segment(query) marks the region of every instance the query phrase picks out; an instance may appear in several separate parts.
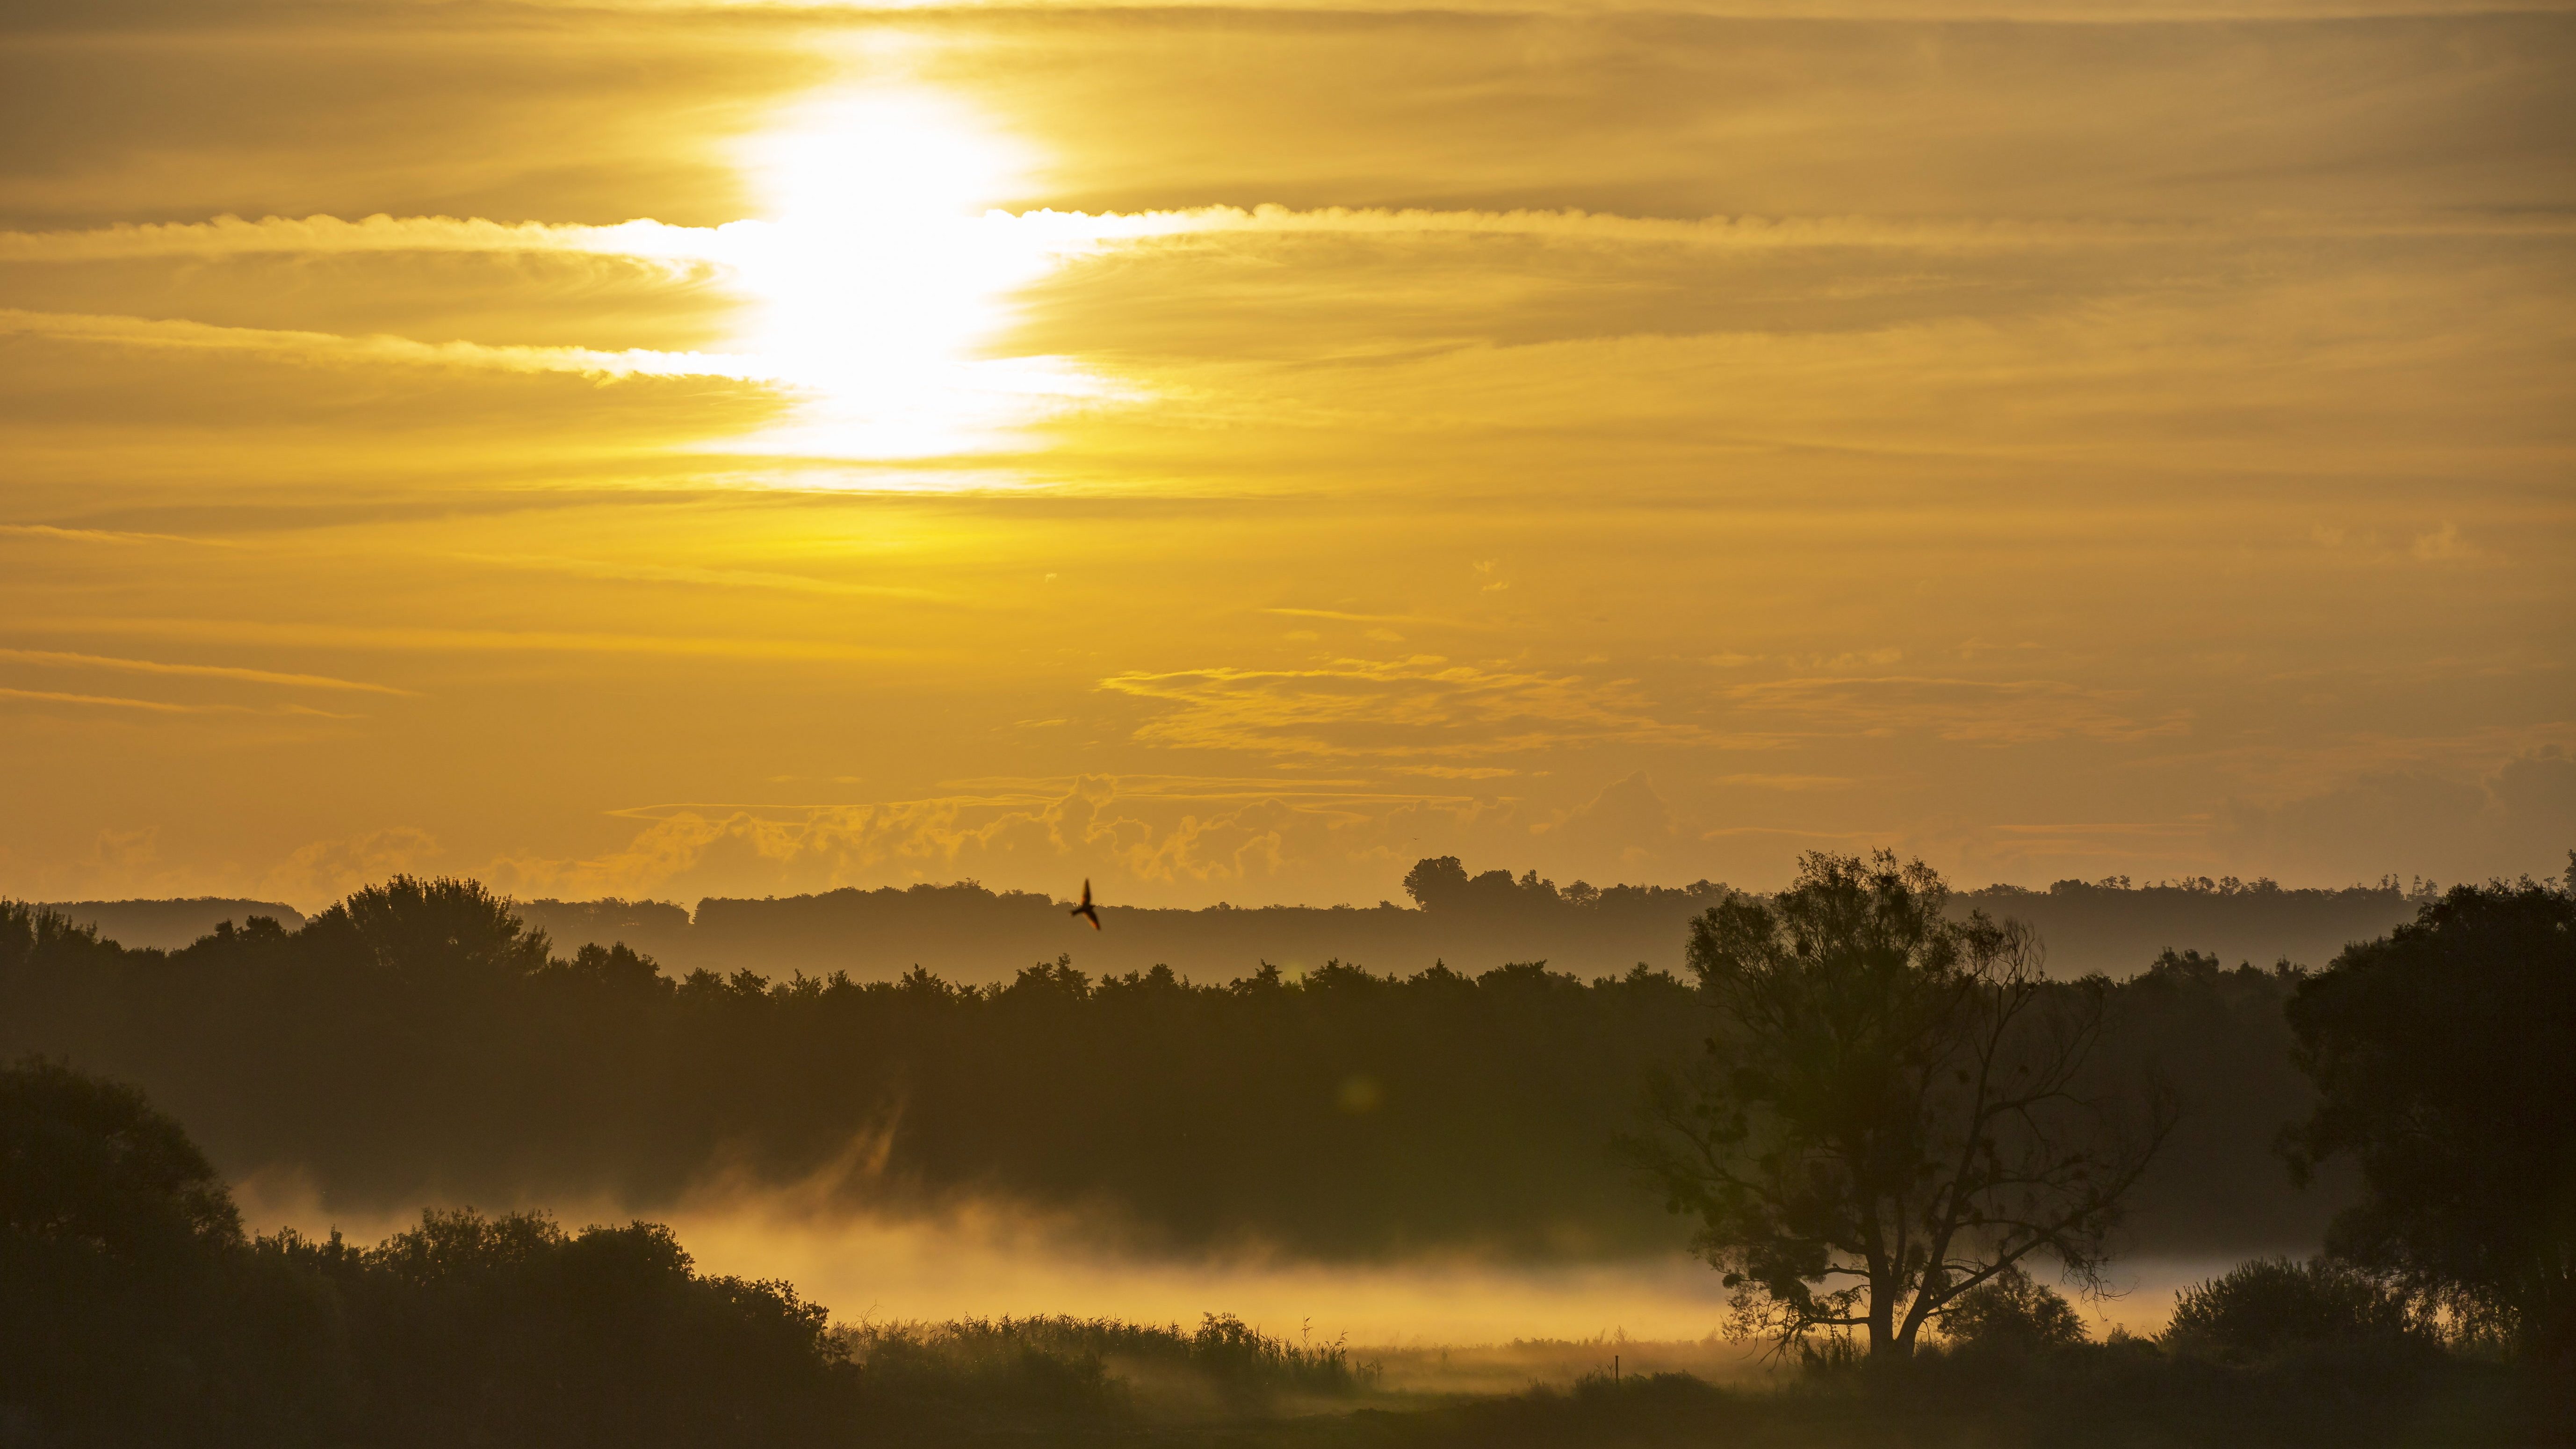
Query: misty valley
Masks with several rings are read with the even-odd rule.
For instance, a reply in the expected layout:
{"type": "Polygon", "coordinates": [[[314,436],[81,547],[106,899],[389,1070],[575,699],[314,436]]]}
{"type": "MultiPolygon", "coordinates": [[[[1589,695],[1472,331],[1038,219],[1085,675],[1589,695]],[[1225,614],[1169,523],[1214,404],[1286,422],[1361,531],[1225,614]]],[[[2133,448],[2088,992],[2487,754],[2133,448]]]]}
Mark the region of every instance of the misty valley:
{"type": "Polygon", "coordinates": [[[0,0],[0,1449],[2576,1449],[2576,0],[0,0]]]}
{"type": "Polygon", "coordinates": [[[1430,858],[1406,878],[1412,904],[1365,911],[1106,911],[1099,936],[1044,897],[925,887],[832,899],[758,903],[514,903],[469,880],[393,877],[317,914],[199,916],[237,901],[0,906],[0,1287],[0,1441],[12,1444],[845,1444],[2519,1443],[2548,1441],[2568,1422],[2576,1165],[2562,1106],[2576,1096],[2576,856],[2566,882],[2294,892],[2240,882],[1955,892],[1919,862],[1815,855],[1781,893],[1556,886],[1430,858]],[[1274,925],[1287,959],[1325,940],[1427,966],[1397,973],[1338,958],[1200,974],[1274,925]],[[1007,973],[894,965],[905,953],[1007,960],[1042,928],[1053,917],[1055,954],[1007,973]],[[1587,931],[1624,970],[1567,970],[1539,954],[1587,931]],[[1139,951],[1130,928],[1186,962],[1085,970],[1139,951]],[[2288,958],[2338,922],[2360,922],[2320,965],[2288,958]],[[2226,962],[2207,941],[2278,943],[2272,962],[2226,962]],[[2069,970],[2026,914],[2088,944],[2069,970]]]}

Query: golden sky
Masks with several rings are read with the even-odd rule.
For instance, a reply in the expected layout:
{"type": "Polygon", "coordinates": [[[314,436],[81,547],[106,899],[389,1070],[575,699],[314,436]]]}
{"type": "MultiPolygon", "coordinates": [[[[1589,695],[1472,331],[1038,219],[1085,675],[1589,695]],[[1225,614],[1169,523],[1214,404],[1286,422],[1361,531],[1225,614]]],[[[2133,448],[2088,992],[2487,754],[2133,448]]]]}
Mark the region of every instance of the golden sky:
{"type": "Polygon", "coordinates": [[[2557,870],[2576,839],[2576,11],[2427,0],[1767,0],[1674,6],[1133,5],[7,1],[0,39],[0,893],[49,898],[251,892],[312,906],[395,869],[475,874],[525,896],[759,894],[955,878],[1141,903],[1378,900],[1426,853],[1592,880],[1780,882],[1798,849],[1895,845],[1971,881],[2267,872],[2294,883],[2557,870]]]}

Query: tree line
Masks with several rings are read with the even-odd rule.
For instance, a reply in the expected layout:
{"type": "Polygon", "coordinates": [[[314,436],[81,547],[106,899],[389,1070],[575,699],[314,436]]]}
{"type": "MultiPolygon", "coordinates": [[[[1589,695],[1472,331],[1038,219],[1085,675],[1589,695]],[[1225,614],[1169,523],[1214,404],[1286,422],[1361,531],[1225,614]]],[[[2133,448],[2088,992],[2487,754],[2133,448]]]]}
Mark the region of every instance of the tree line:
{"type": "MultiPolygon", "coordinates": [[[[1995,1442],[2059,1442],[2080,1427],[2147,1442],[2407,1442],[2410,1423],[2446,1442],[2543,1442],[2576,1425],[2576,1140],[2560,1108],[2576,1087],[2576,880],[2455,889],[2319,973],[2278,972],[2291,1061],[2314,1095],[2277,1144],[2296,1174],[2351,1160],[2360,1183],[2313,1260],[2255,1260],[2187,1292],[2160,1338],[2093,1344],[2037,1263],[2087,1286],[2144,1177],[2184,1121],[2181,1098],[2112,1029],[2124,986],[2040,977],[2029,932],[1975,912],[1953,919],[1941,881],[1917,862],[1811,855],[1779,898],[1728,901],[1693,922],[1686,993],[1665,1002],[1704,1034],[1649,1071],[1648,1111],[1621,1150],[1699,1230],[1691,1245],[1736,1289],[1737,1332],[1767,1338],[1879,1428],[1949,1414],[1995,1442]]],[[[1370,1377],[1337,1348],[1290,1347],[1214,1315],[1195,1333],[1084,1321],[840,1327],[788,1285],[700,1274],[668,1230],[643,1222],[565,1232],[542,1214],[434,1210],[381,1244],[246,1237],[212,1159],[137,1089],[37,1057],[0,1072],[0,1434],[23,1443],[861,1443],[1134,1431],[1128,1377],[1158,1357],[1257,1408],[1280,1392],[1353,1395],[1370,1377]]],[[[458,1047],[455,1022],[555,994],[595,1014],[612,1000],[664,1021],[685,1002],[870,1001],[849,983],[668,982],[632,953],[592,947],[566,961],[471,883],[395,880],[289,932],[255,922],[189,948],[342,973],[334,980],[272,978],[268,1007],[319,990],[344,1026],[392,1026],[347,1047],[458,1047]]],[[[1059,1034],[1107,1001],[1218,1013],[1162,1018],[1136,1049],[1250,1003],[1338,1003],[1376,1019],[1402,1004],[1532,992],[1559,1018],[1585,993],[1682,989],[1648,971],[1586,986],[1534,968],[1393,980],[1339,967],[1318,986],[1270,970],[1222,988],[1193,988],[1161,972],[1094,984],[1058,963],[989,993],[916,976],[883,992],[922,1021],[1028,1018],[1059,1034]]],[[[1663,1374],[1372,1427],[1385,1443],[1576,1443],[1789,1428],[1825,1399],[1794,1395],[1748,1403],[1663,1374]]],[[[0,911],[0,958],[13,988],[114,980],[142,961],[45,910],[0,911]]],[[[2183,1000],[2266,976],[2171,956],[2142,979],[2183,1000]]],[[[1333,1111],[1365,1120],[1384,1108],[1387,1086],[1356,1072],[1334,1089],[1333,1111]]]]}
{"type": "MultiPolygon", "coordinates": [[[[1417,861],[1396,900],[1355,906],[1217,906],[1196,910],[1106,906],[1111,931],[1077,938],[1075,963],[1096,975],[1148,969],[1159,961],[1199,976],[1232,978],[1266,960],[1312,965],[1328,959],[1359,960],[1408,975],[1438,960],[1485,963],[1542,958],[1586,977],[1624,971],[1639,960],[1678,973],[1690,920],[1737,892],[1706,879],[1684,886],[1560,884],[1533,871],[1471,870],[1454,856],[1417,861]]],[[[524,901],[521,916],[567,949],[622,941],[680,973],[697,968],[889,978],[916,964],[970,984],[1006,984],[1015,964],[1066,950],[1063,907],[1045,895],[963,881],[756,899],[708,897],[693,906],[650,900],[524,901]]],[[[2438,891],[2420,879],[2311,890],[2232,878],[2153,882],[2061,880],[2042,891],[1995,885],[1953,896],[1954,911],[1978,907],[2022,921],[2049,940],[2055,974],[2134,975],[2167,946],[2195,948],[2228,960],[2323,962],[2349,942],[2382,935],[2438,891]]]]}
{"type": "MultiPolygon", "coordinates": [[[[124,949],[41,909],[0,907],[0,1051],[47,1053],[139,1084],[182,1117],[230,1174],[292,1166],[341,1208],[605,1198],[651,1209],[718,1169],[774,1183],[829,1174],[852,1201],[921,1206],[961,1192],[1093,1207],[1120,1228],[1160,1242],[1264,1241],[1314,1254],[1376,1254],[1433,1246],[1602,1254],[1668,1250],[1684,1238],[1609,1139],[1638,1118],[1649,1071],[1689,1059],[1708,1032],[1698,984],[1650,969],[1585,980],[1532,961],[1467,973],[1441,965],[1399,979],[1335,961],[1299,974],[1266,967],[1228,983],[1191,983],[1164,967],[1094,979],[1062,960],[1025,967],[1006,986],[960,987],[920,969],[892,982],[698,971],[673,979],[631,948],[591,945],[561,956],[504,901],[472,882],[400,878],[359,892],[293,931],[256,917],[173,952],[124,949]]],[[[2253,1252],[2312,1244],[2349,1189],[2348,1173],[2299,1193],[2284,1179],[2270,1139],[2313,1105],[2281,1011],[2303,973],[2174,951],[2115,986],[2096,1074],[2160,1065],[2189,1110],[2133,1198],[2129,1246],[2164,1252],[2253,1252]]]]}

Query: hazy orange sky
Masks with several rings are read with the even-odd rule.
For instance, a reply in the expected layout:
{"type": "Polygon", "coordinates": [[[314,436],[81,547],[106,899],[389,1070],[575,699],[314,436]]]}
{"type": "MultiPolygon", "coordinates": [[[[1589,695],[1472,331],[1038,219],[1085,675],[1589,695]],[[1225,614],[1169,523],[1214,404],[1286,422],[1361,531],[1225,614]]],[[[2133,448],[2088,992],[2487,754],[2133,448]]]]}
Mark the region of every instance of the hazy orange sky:
{"type": "Polygon", "coordinates": [[[46,898],[250,892],[312,906],[395,869],[474,874],[524,896],[759,894],[956,878],[1142,903],[1377,900],[1424,854],[1592,880],[1782,882],[1800,848],[1896,845],[1971,881],[2267,872],[2292,883],[2557,871],[2576,836],[2576,19],[2568,6],[2270,0],[1511,7],[340,3],[9,2],[0,23],[0,893],[46,898]]]}

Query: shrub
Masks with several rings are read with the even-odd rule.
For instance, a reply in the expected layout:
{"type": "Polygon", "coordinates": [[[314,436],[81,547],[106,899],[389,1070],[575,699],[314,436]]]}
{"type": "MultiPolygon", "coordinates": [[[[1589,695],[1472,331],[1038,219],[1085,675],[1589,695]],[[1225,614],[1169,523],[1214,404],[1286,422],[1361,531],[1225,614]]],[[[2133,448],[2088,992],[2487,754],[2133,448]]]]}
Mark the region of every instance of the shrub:
{"type": "Polygon", "coordinates": [[[2177,1351],[2232,1361],[2253,1361],[2304,1348],[2374,1344],[2395,1346],[2430,1336],[2404,1296],[2356,1267],[2322,1258],[2302,1262],[2273,1258],[2252,1261],[2183,1291],[2163,1341],[2177,1351]]]}
{"type": "Polygon", "coordinates": [[[1943,1338],[1956,1347],[1976,1351],[2032,1352],[2079,1345],[2090,1341],[2078,1313],[2063,1295],[2014,1266],[1963,1294],[1949,1305],[1940,1319],[1943,1338]]]}

